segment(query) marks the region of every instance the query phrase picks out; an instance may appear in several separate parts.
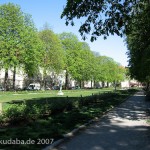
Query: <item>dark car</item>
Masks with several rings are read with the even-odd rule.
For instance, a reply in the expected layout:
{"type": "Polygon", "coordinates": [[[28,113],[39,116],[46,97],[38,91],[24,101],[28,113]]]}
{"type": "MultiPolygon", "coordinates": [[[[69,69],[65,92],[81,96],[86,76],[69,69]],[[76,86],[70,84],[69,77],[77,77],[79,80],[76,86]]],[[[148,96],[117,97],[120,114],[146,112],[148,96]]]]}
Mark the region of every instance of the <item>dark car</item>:
{"type": "Polygon", "coordinates": [[[54,86],[50,89],[55,90],[59,90],[61,88],[58,86],[54,86]]]}
{"type": "Polygon", "coordinates": [[[69,88],[72,90],[75,90],[80,89],[80,86],[74,86],[69,88]]]}

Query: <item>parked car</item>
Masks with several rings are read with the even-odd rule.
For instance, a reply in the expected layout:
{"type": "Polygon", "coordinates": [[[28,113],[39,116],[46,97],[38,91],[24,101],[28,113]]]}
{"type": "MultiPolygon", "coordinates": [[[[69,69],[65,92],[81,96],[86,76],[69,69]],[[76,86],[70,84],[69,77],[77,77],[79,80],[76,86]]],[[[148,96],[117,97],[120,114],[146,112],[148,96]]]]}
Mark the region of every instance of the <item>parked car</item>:
{"type": "Polygon", "coordinates": [[[40,84],[38,83],[33,83],[29,84],[29,86],[27,88],[27,90],[40,90],[40,84]]]}
{"type": "Polygon", "coordinates": [[[71,90],[75,90],[80,89],[80,86],[77,85],[77,86],[70,87],[71,90]]]}
{"type": "Polygon", "coordinates": [[[52,90],[59,90],[60,88],[60,87],[55,85],[55,86],[52,87],[52,90]]]}

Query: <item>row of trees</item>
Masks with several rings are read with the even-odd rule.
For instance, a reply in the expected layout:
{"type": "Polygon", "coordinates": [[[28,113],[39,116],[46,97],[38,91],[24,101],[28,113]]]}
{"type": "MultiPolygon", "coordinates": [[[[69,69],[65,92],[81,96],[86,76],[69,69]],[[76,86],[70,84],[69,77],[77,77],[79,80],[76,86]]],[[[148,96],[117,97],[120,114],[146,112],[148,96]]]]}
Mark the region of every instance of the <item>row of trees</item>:
{"type": "Polygon", "coordinates": [[[0,67],[5,70],[5,74],[4,85],[7,90],[8,86],[8,70],[13,68],[13,88],[15,89],[16,68],[21,68],[29,77],[33,77],[38,74],[39,74],[39,70],[42,70],[42,82],[46,87],[46,79],[48,75],[48,71],[54,72],[59,74],[62,70],[66,70],[66,81],[65,85],[66,89],[69,86],[68,81],[69,77],[73,78],[81,84],[79,85],[83,85],[84,81],[91,81],[93,82],[98,81],[117,82],[123,80],[125,71],[125,69],[111,58],[104,56],[98,56],[93,53],[90,49],[89,45],[85,42],[80,42],[77,37],[77,36],[72,33],[64,33],[57,35],[45,24],[41,31],[37,31],[37,30],[32,20],[31,16],[22,12],[20,7],[11,3],[0,5],[0,67]]]}
{"type": "Polygon", "coordinates": [[[148,87],[149,89],[150,75],[150,35],[150,4],[146,3],[140,8],[140,12],[138,13],[134,16],[130,26],[130,31],[127,35],[126,41],[127,43],[128,49],[129,63],[131,76],[138,80],[142,82],[147,82],[148,87]]]}
{"type": "Polygon", "coordinates": [[[131,77],[132,77],[142,82],[147,82],[149,87],[150,79],[150,64],[149,66],[150,60],[150,0],[123,0],[125,1],[119,0],[92,0],[78,1],[67,0],[66,5],[62,13],[61,18],[66,18],[66,25],[70,24],[73,25],[75,24],[74,20],[75,18],[79,19],[83,17],[85,18],[83,23],[80,28],[79,31],[84,40],[86,38],[86,34],[91,34],[91,41],[96,40],[98,36],[103,36],[105,40],[106,36],[117,34],[118,36],[125,37],[128,49],[129,67],[131,77]]]}
{"type": "Polygon", "coordinates": [[[67,88],[68,80],[68,75],[70,74],[72,78],[79,82],[81,87],[83,83],[84,85],[84,81],[91,81],[91,83],[94,82],[98,81],[107,82],[111,82],[118,81],[118,82],[124,79],[125,75],[125,70],[121,65],[116,62],[111,58],[104,56],[96,56],[90,49],[89,45],[85,42],[80,42],[76,36],[74,34],[70,33],[63,33],[59,35],[59,37],[61,40],[65,54],[66,58],[65,60],[66,80],[66,86],[67,88]]]}

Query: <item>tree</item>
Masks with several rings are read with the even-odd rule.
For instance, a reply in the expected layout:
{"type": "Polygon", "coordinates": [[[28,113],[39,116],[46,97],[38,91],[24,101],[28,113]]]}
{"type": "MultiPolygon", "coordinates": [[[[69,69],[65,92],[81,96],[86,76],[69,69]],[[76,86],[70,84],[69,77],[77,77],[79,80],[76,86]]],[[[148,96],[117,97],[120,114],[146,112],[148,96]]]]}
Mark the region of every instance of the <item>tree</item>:
{"type": "MultiPolygon", "coordinates": [[[[34,58],[38,58],[36,54],[37,50],[38,41],[36,37],[36,33],[33,22],[32,21],[29,15],[23,13],[18,5],[12,4],[13,3],[9,3],[0,6],[0,45],[1,45],[0,49],[0,53],[1,63],[2,65],[5,70],[5,78],[4,85],[7,90],[8,88],[8,69],[10,69],[14,68],[14,73],[13,78],[14,76],[13,82],[13,86],[15,89],[15,79],[16,67],[24,66],[25,70],[26,68],[27,73],[33,73],[33,67],[31,68],[34,58]],[[32,58],[29,61],[28,57],[32,58]]],[[[34,61],[34,65],[36,63],[37,65],[37,61],[34,61]]]]}
{"type": "Polygon", "coordinates": [[[80,87],[84,87],[84,81],[91,81],[89,80],[93,81],[94,79],[94,73],[96,68],[95,67],[95,62],[96,60],[94,55],[90,49],[90,48],[87,43],[83,42],[79,42],[80,48],[75,50],[76,51],[70,52],[74,54],[74,57],[70,59],[73,59],[74,63],[73,62],[69,68],[70,73],[72,77],[80,83],[80,87]]]}
{"type": "Polygon", "coordinates": [[[59,35],[62,42],[66,57],[65,69],[66,71],[66,88],[70,87],[69,86],[68,79],[69,81],[69,75],[80,84],[80,87],[84,87],[84,81],[88,81],[90,80],[92,81],[94,79],[95,63],[96,60],[94,55],[92,51],[90,49],[89,45],[85,42],[80,42],[77,37],[77,36],[72,33],[63,33],[59,35]]]}
{"type": "Polygon", "coordinates": [[[83,83],[85,81],[91,81],[91,89],[93,86],[93,82],[95,83],[96,78],[97,74],[96,75],[97,71],[97,62],[95,54],[94,54],[92,50],[91,52],[89,45],[85,42],[80,43],[82,44],[82,51],[83,55],[82,53],[82,58],[84,61],[85,66],[83,70],[83,74],[82,79],[83,83]]]}
{"type": "Polygon", "coordinates": [[[126,38],[128,48],[129,64],[131,76],[136,79],[143,82],[150,82],[150,78],[149,74],[150,70],[149,63],[149,49],[150,38],[149,40],[150,34],[150,25],[149,27],[150,21],[150,0],[127,0],[123,1],[119,0],[90,0],[92,1],[86,0],[83,1],[79,0],[77,1],[67,0],[67,4],[62,13],[61,18],[65,17],[67,26],[70,22],[73,26],[75,18],[79,19],[84,18],[84,22],[80,27],[79,31],[84,40],[86,38],[86,34],[91,34],[91,41],[97,40],[97,37],[103,35],[106,40],[107,36],[116,34],[120,36],[127,35],[127,40],[126,38]]]}
{"type": "Polygon", "coordinates": [[[101,81],[103,84],[104,82],[113,83],[114,81],[115,88],[116,90],[116,86],[117,82],[121,82],[120,81],[124,80],[125,74],[125,68],[124,68],[119,64],[112,59],[112,58],[105,56],[101,56],[97,57],[98,66],[97,70],[97,74],[96,79],[97,81],[101,81]]]}
{"type": "Polygon", "coordinates": [[[97,73],[98,74],[97,79],[98,81],[107,82],[113,82],[112,77],[113,79],[112,73],[114,69],[114,67],[113,62],[114,62],[112,58],[105,56],[101,56],[97,57],[98,66],[97,73]]]}
{"type": "Polygon", "coordinates": [[[41,41],[38,35],[38,32],[32,28],[29,27],[29,25],[26,29],[26,32],[24,33],[23,44],[23,51],[22,58],[20,62],[21,66],[24,70],[26,74],[27,74],[29,78],[32,77],[33,77],[39,72],[39,68],[41,64],[43,57],[44,52],[43,51],[42,46],[43,46],[41,41]]]}
{"type": "Polygon", "coordinates": [[[136,79],[142,82],[150,82],[150,65],[149,67],[150,61],[149,57],[150,55],[150,16],[150,5],[146,5],[144,10],[140,10],[142,11],[134,17],[132,21],[135,23],[130,27],[132,32],[130,32],[127,36],[126,40],[128,48],[128,54],[127,52],[129,59],[129,68],[131,76],[131,77],[136,79]]]}
{"type": "Polygon", "coordinates": [[[114,62],[114,66],[113,69],[114,69],[112,73],[113,78],[112,78],[114,81],[114,85],[116,91],[117,85],[117,84],[121,84],[119,83],[125,79],[126,71],[126,69],[119,64],[114,62]]]}
{"type": "Polygon", "coordinates": [[[80,33],[84,40],[86,38],[86,34],[92,33],[91,34],[91,41],[95,41],[97,37],[103,35],[104,37],[105,38],[111,34],[111,35],[116,34],[120,36],[121,36],[125,33],[129,32],[130,20],[131,22],[133,15],[134,17],[136,13],[140,12],[140,10],[144,8],[145,4],[150,4],[150,0],[127,0],[123,1],[119,0],[79,0],[71,1],[73,0],[67,0],[67,3],[62,13],[61,18],[65,17],[67,26],[70,22],[72,26],[73,24],[74,26],[74,20],[72,19],[76,18],[79,19],[84,17],[85,21],[81,26],[79,30],[80,33]]]}
{"type": "Polygon", "coordinates": [[[93,52],[90,49],[89,45],[85,42],[80,42],[76,36],[74,34],[70,33],[63,33],[59,35],[59,36],[62,42],[66,57],[65,65],[66,75],[66,88],[70,87],[69,86],[68,79],[69,75],[80,84],[80,87],[84,87],[84,82],[86,81],[90,81],[91,79],[91,84],[92,86],[92,82],[100,82],[98,81],[107,82],[114,82],[116,83],[122,81],[124,76],[124,72],[121,66],[111,58],[110,57],[102,56],[95,56],[93,52]]]}
{"type": "Polygon", "coordinates": [[[21,44],[19,34],[21,32],[21,28],[19,28],[23,25],[22,22],[22,14],[19,7],[9,3],[8,5],[4,4],[5,5],[0,6],[0,27],[1,31],[0,40],[1,46],[0,50],[1,62],[5,71],[5,80],[4,82],[5,88],[8,88],[7,81],[8,83],[8,69],[11,67],[16,66],[17,63],[18,65],[18,60],[16,55],[18,55],[17,52],[21,45],[20,46],[20,42],[21,44]]]}
{"type": "MultiPolygon", "coordinates": [[[[59,35],[59,37],[62,43],[65,55],[65,63],[64,70],[66,71],[65,84],[65,89],[68,89],[69,87],[69,79],[70,67],[73,65],[71,64],[76,64],[74,57],[75,59],[76,57],[76,53],[81,47],[80,43],[79,45],[79,41],[77,37],[77,36],[72,33],[68,33],[64,32],[63,33],[59,35]]],[[[73,70],[72,68],[71,70],[73,70]]]]}
{"type": "Polygon", "coordinates": [[[46,88],[46,81],[47,73],[48,69],[50,71],[56,71],[54,72],[58,73],[63,70],[64,64],[64,51],[63,51],[61,42],[57,35],[50,29],[49,28],[47,25],[45,25],[43,30],[39,32],[39,37],[41,40],[43,44],[43,51],[44,51],[42,63],[41,67],[43,68],[43,74],[44,84],[46,88]]]}

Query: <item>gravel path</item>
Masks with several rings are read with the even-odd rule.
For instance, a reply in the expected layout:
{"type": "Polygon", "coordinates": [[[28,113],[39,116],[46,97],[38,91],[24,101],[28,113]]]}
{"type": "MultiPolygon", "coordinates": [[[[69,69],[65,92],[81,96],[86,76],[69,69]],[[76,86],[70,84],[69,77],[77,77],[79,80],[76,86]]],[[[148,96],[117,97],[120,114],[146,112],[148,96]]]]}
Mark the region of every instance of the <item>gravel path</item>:
{"type": "Polygon", "coordinates": [[[97,122],[98,123],[93,124],[83,131],[83,130],[71,139],[63,143],[57,148],[53,149],[56,150],[150,150],[150,127],[145,121],[146,117],[146,113],[145,112],[147,108],[150,108],[150,102],[147,102],[143,99],[145,98],[142,92],[139,92],[116,108],[111,111],[97,122]]]}

